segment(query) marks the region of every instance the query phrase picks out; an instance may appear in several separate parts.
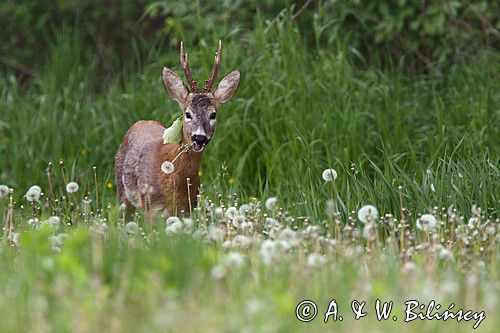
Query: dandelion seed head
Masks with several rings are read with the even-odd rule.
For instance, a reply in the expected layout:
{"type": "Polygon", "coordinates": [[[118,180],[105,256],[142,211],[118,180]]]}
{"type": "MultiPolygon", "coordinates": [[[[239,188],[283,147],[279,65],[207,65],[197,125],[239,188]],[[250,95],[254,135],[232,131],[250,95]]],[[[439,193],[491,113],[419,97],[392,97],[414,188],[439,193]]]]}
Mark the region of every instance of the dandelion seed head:
{"type": "Polygon", "coordinates": [[[166,219],[166,224],[167,226],[171,225],[175,223],[180,223],[182,224],[180,219],[178,217],[174,216],[171,216],[166,219]]]}
{"type": "Polygon", "coordinates": [[[239,226],[243,223],[245,223],[245,217],[243,215],[237,214],[237,215],[233,217],[232,222],[233,226],[236,228],[241,227],[239,226]]]}
{"type": "Polygon", "coordinates": [[[239,213],[237,208],[233,206],[230,206],[226,211],[225,216],[229,219],[233,220],[239,213]]]}
{"type": "Polygon", "coordinates": [[[226,274],[226,268],[224,265],[220,264],[218,264],[211,269],[211,274],[212,278],[216,280],[220,280],[224,278],[226,274]]]}
{"type": "Polygon", "coordinates": [[[325,264],[326,260],[322,255],[316,252],[309,254],[307,258],[307,264],[312,267],[317,267],[322,266],[325,264]]]}
{"type": "Polygon", "coordinates": [[[188,230],[192,230],[193,228],[194,223],[192,219],[190,218],[183,218],[183,223],[186,229],[188,230]]]}
{"type": "Polygon", "coordinates": [[[416,224],[417,228],[425,232],[430,232],[436,229],[437,225],[437,221],[435,217],[433,215],[429,214],[423,214],[418,220],[417,218],[416,224]]]}
{"type": "Polygon", "coordinates": [[[242,254],[238,252],[230,252],[225,256],[224,260],[224,264],[228,267],[233,268],[239,268],[243,266],[244,262],[244,258],[242,254]]]}
{"type": "Polygon", "coordinates": [[[66,185],[66,191],[69,193],[76,193],[79,189],[79,185],[75,182],[71,182],[66,185]]]}
{"type": "Polygon", "coordinates": [[[4,198],[5,197],[9,194],[9,187],[5,185],[0,185],[0,199],[4,198]]]}
{"type": "Polygon", "coordinates": [[[164,174],[169,174],[173,173],[175,169],[174,164],[168,161],[166,161],[162,163],[161,168],[162,172],[166,173],[164,174]]]}
{"type": "Polygon", "coordinates": [[[409,261],[407,262],[406,262],[402,268],[403,273],[407,274],[411,274],[415,273],[416,269],[416,266],[414,262],[409,261]]]}
{"type": "Polygon", "coordinates": [[[440,250],[439,255],[440,258],[445,261],[449,261],[453,260],[453,253],[449,250],[444,248],[440,250]]]}
{"type": "Polygon", "coordinates": [[[252,208],[251,207],[251,206],[247,204],[244,204],[240,206],[239,211],[241,215],[245,216],[250,213],[252,208]]]}
{"type": "Polygon", "coordinates": [[[363,223],[373,222],[377,220],[378,216],[378,212],[377,208],[371,205],[365,205],[358,210],[358,214],[357,215],[359,220],[363,223]]]}
{"type": "Polygon", "coordinates": [[[222,216],[224,212],[222,207],[217,207],[214,211],[214,215],[218,217],[221,217],[222,216]]]}
{"type": "Polygon", "coordinates": [[[134,235],[138,233],[139,229],[139,227],[137,223],[135,222],[128,222],[125,227],[126,232],[130,235],[134,235]]]}
{"type": "Polygon", "coordinates": [[[208,230],[208,234],[211,240],[215,241],[219,241],[223,240],[224,236],[225,235],[224,230],[213,225],[210,225],[208,230]]]}
{"type": "Polygon", "coordinates": [[[28,191],[36,191],[40,194],[42,191],[41,187],[37,185],[34,185],[30,187],[28,191]]]}
{"type": "Polygon", "coordinates": [[[245,248],[249,246],[251,243],[252,242],[250,238],[243,235],[238,235],[233,239],[232,244],[236,247],[241,248],[245,248]]]}
{"type": "Polygon", "coordinates": [[[277,198],[275,197],[269,197],[265,202],[265,206],[267,210],[273,211],[277,208],[278,202],[277,198]]]}
{"type": "Polygon", "coordinates": [[[329,168],[330,169],[325,169],[322,173],[322,177],[325,182],[331,182],[336,180],[338,175],[336,171],[336,170],[329,168]]]}
{"type": "Polygon", "coordinates": [[[25,197],[28,202],[38,202],[39,200],[40,194],[41,192],[36,189],[32,188],[31,188],[26,192],[25,197]]]}

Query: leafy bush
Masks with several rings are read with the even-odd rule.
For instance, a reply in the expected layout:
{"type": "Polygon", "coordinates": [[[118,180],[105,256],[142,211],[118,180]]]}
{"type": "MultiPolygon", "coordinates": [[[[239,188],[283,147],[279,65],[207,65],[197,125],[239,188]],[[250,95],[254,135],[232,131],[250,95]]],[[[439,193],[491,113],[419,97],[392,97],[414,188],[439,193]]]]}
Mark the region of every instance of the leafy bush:
{"type": "Polygon", "coordinates": [[[347,1],[325,0],[319,2],[314,21],[316,37],[320,42],[333,43],[339,39],[345,41],[362,62],[371,63],[378,61],[385,62],[390,59],[400,60],[410,58],[405,65],[413,69],[431,69],[439,67],[488,47],[497,48],[499,40],[498,25],[498,2],[485,0],[477,1],[455,1],[443,0],[433,1],[411,0],[375,0],[365,1],[359,0],[347,1]]]}
{"type": "MultiPolygon", "coordinates": [[[[146,52],[151,44],[160,45],[160,49],[177,44],[180,39],[203,43],[221,36],[245,38],[246,34],[256,28],[255,22],[260,18],[272,20],[281,10],[284,15],[292,15],[304,2],[300,1],[276,0],[201,1],[190,0],[177,2],[137,0],[120,1],[62,0],[53,1],[26,0],[22,1],[5,1],[0,4],[0,20],[2,27],[0,34],[0,66],[16,69],[17,73],[32,74],[32,67],[39,67],[48,53],[48,46],[59,32],[82,39],[99,73],[112,73],[136,53],[146,52]],[[136,41],[146,41],[147,46],[137,47],[136,41]]],[[[497,48],[499,39],[498,26],[498,1],[487,0],[462,2],[458,1],[385,0],[363,1],[313,0],[296,20],[306,43],[315,46],[319,43],[337,47],[346,45],[361,63],[372,65],[386,64],[394,60],[403,61],[407,68],[419,70],[437,68],[484,48],[497,48]]]]}

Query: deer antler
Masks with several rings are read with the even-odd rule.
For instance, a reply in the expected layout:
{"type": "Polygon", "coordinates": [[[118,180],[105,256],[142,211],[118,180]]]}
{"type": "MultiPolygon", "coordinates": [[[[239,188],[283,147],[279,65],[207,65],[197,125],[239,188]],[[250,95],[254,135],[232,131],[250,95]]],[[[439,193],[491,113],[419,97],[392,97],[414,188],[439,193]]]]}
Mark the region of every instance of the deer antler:
{"type": "Polygon", "coordinates": [[[186,78],[190,86],[193,93],[198,93],[199,89],[196,82],[193,78],[189,67],[188,59],[188,55],[184,53],[183,43],[181,40],[180,47],[180,62],[183,69],[185,73],[186,78]]]}
{"type": "Polygon", "coordinates": [[[202,93],[206,93],[210,92],[212,86],[215,80],[218,71],[222,53],[222,43],[220,39],[219,42],[218,50],[215,56],[214,64],[213,68],[209,77],[205,82],[205,86],[202,93]]]}

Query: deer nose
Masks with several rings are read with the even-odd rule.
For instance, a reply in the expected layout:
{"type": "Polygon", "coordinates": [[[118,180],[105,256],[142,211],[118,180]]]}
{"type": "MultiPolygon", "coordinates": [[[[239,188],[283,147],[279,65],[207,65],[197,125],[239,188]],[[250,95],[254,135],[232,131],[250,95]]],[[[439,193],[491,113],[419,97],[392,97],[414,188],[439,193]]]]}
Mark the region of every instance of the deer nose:
{"type": "Polygon", "coordinates": [[[192,135],[191,140],[192,138],[192,141],[200,145],[204,145],[208,144],[209,140],[206,135],[201,135],[195,134],[197,135],[192,135]]]}

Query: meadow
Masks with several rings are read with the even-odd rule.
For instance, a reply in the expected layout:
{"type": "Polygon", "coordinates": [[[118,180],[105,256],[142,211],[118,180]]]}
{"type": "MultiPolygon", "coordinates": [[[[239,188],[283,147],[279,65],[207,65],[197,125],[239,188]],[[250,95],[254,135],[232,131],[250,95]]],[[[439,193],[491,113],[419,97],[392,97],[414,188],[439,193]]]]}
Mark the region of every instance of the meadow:
{"type": "MultiPolygon", "coordinates": [[[[498,317],[499,288],[498,255],[499,230],[498,109],[500,102],[497,53],[485,51],[469,62],[459,61],[440,71],[408,76],[397,62],[385,69],[365,65],[362,56],[339,41],[308,43],[286,14],[270,20],[259,20],[243,40],[229,33],[224,39],[224,55],[219,77],[238,67],[243,78],[236,96],[219,113],[216,135],[204,153],[201,171],[202,191],[197,209],[168,219],[160,217],[151,224],[138,213],[128,220],[116,200],[113,165],[114,154],[126,130],[139,119],[154,119],[169,124],[179,115],[178,105],[169,99],[161,84],[160,69],[166,64],[181,74],[176,47],[162,53],[152,46],[147,56],[136,56],[114,79],[99,86],[91,62],[77,38],[63,34],[51,46],[47,63],[27,87],[11,76],[0,77],[0,184],[6,185],[0,199],[0,221],[3,226],[3,241],[0,246],[0,329],[5,332],[28,331],[269,331],[471,331],[475,321],[438,320],[404,322],[404,301],[414,299],[426,304],[433,299],[445,309],[453,302],[456,309],[485,311],[486,317],[476,331],[489,332],[500,324],[498,317]],[[319,309],[317,317],[307,324],[296,319],[296,304],[305,299],[315,300],[319,309]],[[393,319],[378,321],[374,313],[375,300],[394,301],[393,319]],[[343,321],[323,323],[323,315],[331,299],[337,300],[343,321]],[[366,301],[367,317],[355,321],[350,306],[352,300],[366,301]],[[326,182],[321,173],[328,168],[336,170],[337,178],[326,182]],[[67,192],[67,183],[76,182],[79,189],[67,192]]],[[[186,45],[195,78],[207,77],[217,38],[186,45]]]]}

